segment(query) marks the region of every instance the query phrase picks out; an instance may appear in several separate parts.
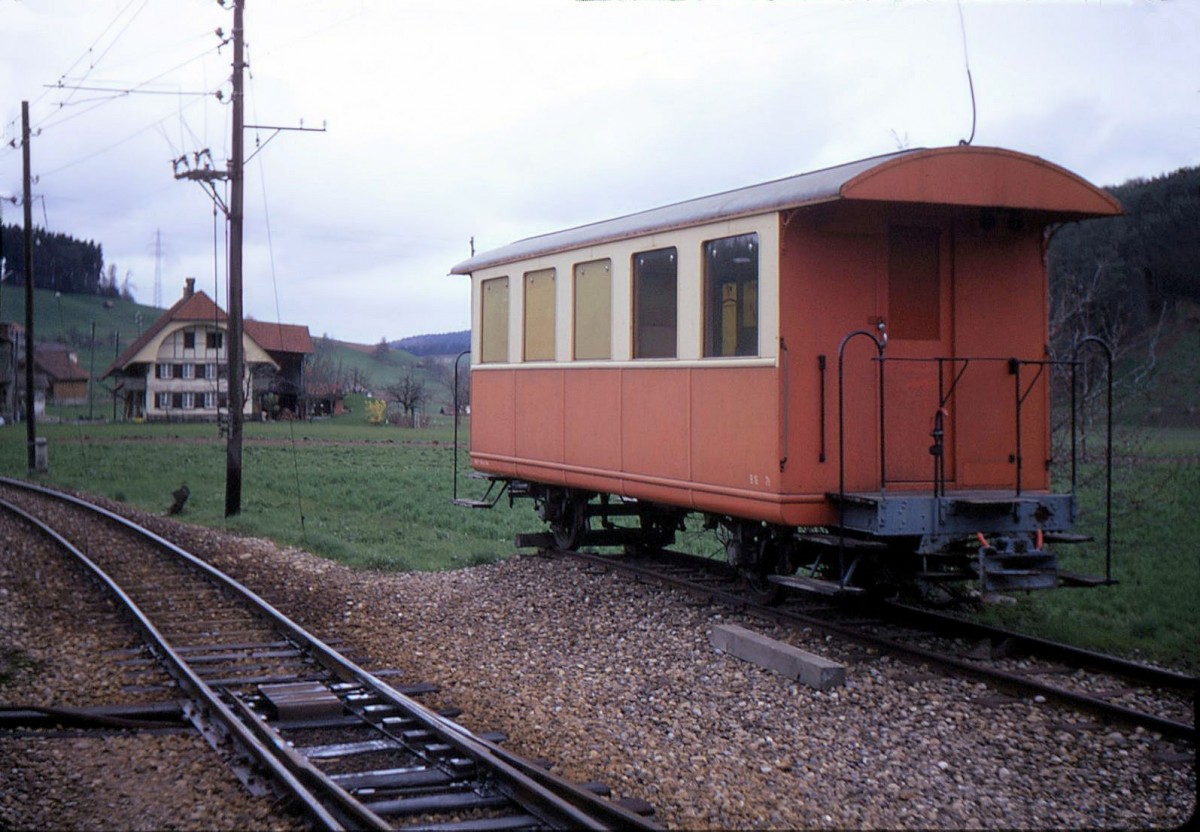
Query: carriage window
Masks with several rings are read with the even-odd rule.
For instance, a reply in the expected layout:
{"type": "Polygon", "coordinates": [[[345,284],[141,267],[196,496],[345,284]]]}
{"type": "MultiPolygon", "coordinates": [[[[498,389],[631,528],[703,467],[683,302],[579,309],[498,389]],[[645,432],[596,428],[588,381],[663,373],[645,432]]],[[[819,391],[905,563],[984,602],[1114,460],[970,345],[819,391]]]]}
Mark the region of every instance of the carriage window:
{"type": "Polygon", "coordinates": [[[937,228],[891,227],[889,232],[888,289],[888,333],[893,338],[916,340],[936,340],[940,338],[941,305],[940,300],[940,232],[937,228]]]}
{"type": "Polygon", "coordinates": [[[481,362],[508,362],[509,281],[507,277],[482,281],[481,362]]]}
{"type": "Polygon", "coordinates": [[[633,254],[633,358],[676,357],[677,301],[677,250],[673,247],[633,254]]]}
{"type": "Polygon", "coordinates": [[[524,273],[524,359],[528,361],[543,360],[553,360],[555,356],[555,271],[553,268],[524,273]]]}
{"type": "Polygon", "coordinates": [[[758,354],[758,245],[757,234],[752,233],[706,242],[704,248],[705,356],[752,356],[758,354]]]}
{"type": "Polygon", "coordinates": [[[607,359],[611,357],[611,260],[605,259],[574,265],[574,359],[607,359]]]}

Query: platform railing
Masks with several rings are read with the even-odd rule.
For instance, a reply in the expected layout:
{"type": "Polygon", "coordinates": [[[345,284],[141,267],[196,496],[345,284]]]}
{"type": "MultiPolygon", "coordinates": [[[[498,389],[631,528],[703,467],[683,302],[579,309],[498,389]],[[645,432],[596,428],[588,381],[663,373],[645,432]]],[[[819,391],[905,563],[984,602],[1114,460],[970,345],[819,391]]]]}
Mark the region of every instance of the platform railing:
{"type": "Polygon", "coordinates": [[[1071,414],[1070,437],[1071,456],[1070,493],[1073,505],[1077,495],[1079,466],[1077,448],[1080,430],[1079,379],[1082,351],[1089,347],[1100,347],[1104,358],[1106,379],[1105,526],[1106,580],[1111,583],[1113,434],[1113,355],[1110,347],[1097,336],[1087,336],[1077,342],[1070,360],[979,356],[892,357],[886,355],[887,332],[880,326],[879,337],[867,330],[856,330],[843,337],[838,349],[838,447],[839,525],[844,526],[845,484],[845,368],[847,347],[853,340],[865,337],[874,343],[875,353],[870,360],[878,365],[879,488],[882,500],[887,494],[886,364],[894,362],[925,363],[937,366],[938,399],[931,423],[933,467],[932,489],[935,498],[945,497],[946,475],[944,454],[945,422],[960,382],[972,364],[1005,363],[1013,380],[1014,463],[1015,469],[1014,496],[1021,496],[1024,489],[1024,473],[1022,416],[1025,403],[1050,368],[1065,367],[1070,371],[1070,400],[1071,414]],[[1032,378],[1024,371],[1033,367],[1032,378]]]}

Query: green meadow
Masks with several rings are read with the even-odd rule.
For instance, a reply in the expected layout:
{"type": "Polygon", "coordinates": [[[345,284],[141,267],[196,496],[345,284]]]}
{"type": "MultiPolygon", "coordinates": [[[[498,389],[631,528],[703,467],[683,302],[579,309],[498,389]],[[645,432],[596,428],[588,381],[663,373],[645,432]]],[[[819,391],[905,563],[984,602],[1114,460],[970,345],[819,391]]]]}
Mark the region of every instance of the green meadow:
{"type": "MultiPolygon", "coordinates": [[[[1099,650],[1171,664],[1196,674],[1200,669],[1200,430],[1181,428],[1145,428],[1118,444],[1114,463],[1111,562],[1115,585],[1086,589],[1071,588],[1052,592],[1018,594],[1016,605],[987,608],[981,616],[992,623],[1099,650]]],[[[1090,461],[1080,479],[1080,519],[1077,530],[1095,537],[1092,543],[1057,546],[1061,569],[1103,576],[1106,567],[1103,466],[1090,461]]]]}
{"type": "MultiPolygon", "coordinates": [[[[212,424],[51,424],[38,426],[38,435],[47,438],[48,473],[30,478],[106,497],[147,511],[165,514],[173,501],[172,492],[186,484],[190,494],[179,520],[265,538],[359,567],[395,571],[455,568],[511,555],[515,533],[540,527],[527,501],[510,510],[506,498],[492,511],[452,506],[454,454],[452,423],[419,430],[367,424],[362,410],[334,419],[288,423],[246,423],[244,430],[241,515],[224,518],[227,447],[212,424]]],[[[25,425],[0,427],[0,474],[28,478],[25,425]]],[[[467,478],[468,464],[465,450],[460,451],[459,496],[480,498],[488,483],[467,478]]]]}

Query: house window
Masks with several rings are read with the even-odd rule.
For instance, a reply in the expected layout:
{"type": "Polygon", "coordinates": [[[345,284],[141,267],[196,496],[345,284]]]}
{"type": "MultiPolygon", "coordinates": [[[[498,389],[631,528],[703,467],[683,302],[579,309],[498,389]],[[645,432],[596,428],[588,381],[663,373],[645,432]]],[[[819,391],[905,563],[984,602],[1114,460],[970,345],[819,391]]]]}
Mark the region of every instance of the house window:
{"type": "Polygon", "coordinates": [[[553,268],[524,273],[524,359],[528,361],[543,360],[553,360],[555,356],[555,270],[553,268]]]}
{"type": "Polygon", "coordinates": [[[173,378],[173,364],[160,363],[156,365],[156,378],[161,379],[169,379],[173,378]]]}
{"type": "Polygon", "coordinates": [[[611,260],[603,259],[574,265],[574,358],[583,360],[590,359],[607,359],[611,357],[611,260]]]}
{"type": "Polygon", "coordinates": [[[635,358],[659,358],[676,356],[677,306],[677,249],[673,247],[633,254],[633,354],[635,358]]]}
{"type": "Polygon", "coordinates": [[[203,394],[203,407],[206,409],[214,409],[216,404],[216,395],[210,391],[203,394]]]}
{"type": "Polygon", "coordinates": [[[156,405],[158,409],[169,409],[171,406],[171,393],[160,392],[156,394],[156,405]]]}
{"type": "Polygon", "coordinates": [[[214,380],[218,378],[218,368],[216,363],[208,363],[203,365],[203,378],[207,380],[214,380]]]}
{"type": "Polygon", "coordinates": [[[194,394],[190,392],[185,392],[181,394],[180,407],[186,409],[194,409],[195,403],[194,394]]]}
{"type": "Polygon", "coordinates": [[[183,334],[183,345],[185,350],[195,350],[195,331],[185,331],[183,334]]]}
{"type": "Polygon", "coordinates": [[[482,281],[481,362],[508,362],[509,281],[508,276],[482,281]]]}
{"type": "Polygon", "coordinates": [[[195,364],[186,363],[181,365],[181,379],[190,380],[195,378],[195,364]]]}
{"type": "Polygon", "coordinates": [[[752,356],[758,354],[758,245],[757,234],[752,233],[710,241],[704,244],[705,356],[752,356]]]}
{"type": "Polygon", "coordinates": [[[210,350],[220,350],[223,346],[223,333],[219,331],[214,332],[208,332],[206,335],[206,347],[210,350]]]}

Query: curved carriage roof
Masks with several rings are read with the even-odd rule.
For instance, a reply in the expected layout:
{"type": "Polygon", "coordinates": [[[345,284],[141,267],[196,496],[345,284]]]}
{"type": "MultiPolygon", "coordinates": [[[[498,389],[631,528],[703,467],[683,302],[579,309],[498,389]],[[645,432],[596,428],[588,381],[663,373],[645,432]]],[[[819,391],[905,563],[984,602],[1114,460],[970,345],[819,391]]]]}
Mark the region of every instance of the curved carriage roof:
{"type": "Polygon", "coordinates": [[[477,270],[572,249],[707,223],[842,200],[1016,208],[1041,212],[1047,221],[1063,221],[1122,213],[1118,202],[1100,189],[1067,170],[1039,158],[999,148],[958,146],[945,148],[905,150],[686,201],[625,216],[525,239],[475,256],[452,267],[451,274],[469,274],[477,270]]]}

